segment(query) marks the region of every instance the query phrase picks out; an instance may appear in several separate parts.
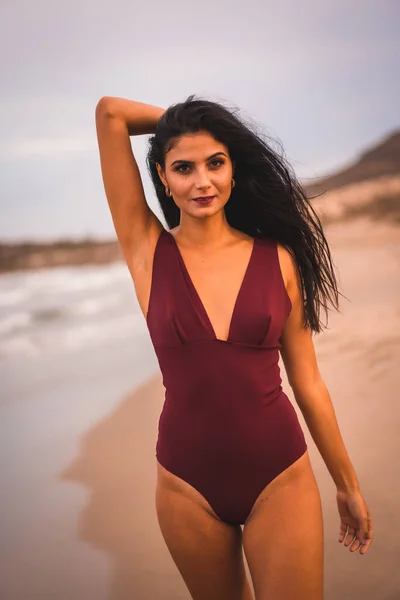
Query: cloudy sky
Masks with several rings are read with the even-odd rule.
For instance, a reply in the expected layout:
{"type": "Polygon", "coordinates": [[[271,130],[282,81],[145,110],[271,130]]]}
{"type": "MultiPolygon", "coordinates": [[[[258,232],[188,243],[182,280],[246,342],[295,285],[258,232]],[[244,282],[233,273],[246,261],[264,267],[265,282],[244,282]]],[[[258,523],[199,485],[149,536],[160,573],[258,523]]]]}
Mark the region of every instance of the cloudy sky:
{"type": "MultiPolygon", "coordinates": [[[[400,45],[397,39],[400,19],[400,3],[396,0],[246,0],[160,1],[110,0],[0,0],[0,193],[0,241],[29,239],[36,240],[86,236],[111,238],[115,236],[101,178],[94,118],[96,103],[104,95],[124,97],[164,107],[194,94],[235,106],[283,143],[287,156],[301,178],[315,177],[330,172],[354,159],[358,153],[400,127],[400,45]]],[[[144,162],[147,136],[131,138],[150,206],[160,214],[144,162]]]]}

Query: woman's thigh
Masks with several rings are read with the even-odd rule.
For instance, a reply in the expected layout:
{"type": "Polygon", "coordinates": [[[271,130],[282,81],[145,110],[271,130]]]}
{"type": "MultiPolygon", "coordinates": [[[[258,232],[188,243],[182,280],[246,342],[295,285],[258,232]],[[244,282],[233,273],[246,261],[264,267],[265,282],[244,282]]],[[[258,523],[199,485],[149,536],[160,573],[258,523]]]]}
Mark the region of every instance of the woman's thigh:
{"type": "Polygon", "coordinates": [[[243,545],[257,600],[323,600],[323,528],[322,511],[320,495],[307,451],[302,457],[270,483],[258,498],[249,517],[244,525],[243,534],[243,545]]]}
{"type": "Polygon", "coordinates": [[[204,497],[191,486],[166,470],[157,462],[156,510],[160,529],[169,551],[194,600],[252,600],[253,596],[245,572],[242,548],[242,530],[240,526],[232,526],[220,520],[204,497]]]}

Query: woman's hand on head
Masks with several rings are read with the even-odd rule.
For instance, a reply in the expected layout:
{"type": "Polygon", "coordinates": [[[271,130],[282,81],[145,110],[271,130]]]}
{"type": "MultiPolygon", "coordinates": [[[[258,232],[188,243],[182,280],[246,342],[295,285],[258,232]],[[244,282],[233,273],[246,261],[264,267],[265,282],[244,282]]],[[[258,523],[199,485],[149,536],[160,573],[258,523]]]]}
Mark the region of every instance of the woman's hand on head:
{"type": "Polygon", "coordinates": [[[352,552],[359,550],[360,554],[365,554],[371,545],[373,533],[372,526],[372,519],[364,498],[359,490],[354,490],[350,491],[344,490],[337,490],[337,503],[339,512],[340,520],[339,542],[344,544],[352,552]]]}

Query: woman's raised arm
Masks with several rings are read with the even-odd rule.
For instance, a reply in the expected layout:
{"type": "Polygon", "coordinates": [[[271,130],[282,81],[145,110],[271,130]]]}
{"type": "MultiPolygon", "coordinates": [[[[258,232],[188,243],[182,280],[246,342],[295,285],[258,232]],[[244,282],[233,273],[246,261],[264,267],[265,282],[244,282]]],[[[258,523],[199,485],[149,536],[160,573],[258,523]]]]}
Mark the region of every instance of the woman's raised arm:
{"type": "Polygon", "coordinates": [[[158,236],[162,225],[150,208],[147,203],[139,170],[131,147],[130,136],[153,133],[158,120],[165,111],[164,109],[143,103],[116,97],[103,96],[97,104],[95,113],[97,134],[103,182],[116,233],[131,272],[135,270],[135,262],[143,262],[158,236]]]}

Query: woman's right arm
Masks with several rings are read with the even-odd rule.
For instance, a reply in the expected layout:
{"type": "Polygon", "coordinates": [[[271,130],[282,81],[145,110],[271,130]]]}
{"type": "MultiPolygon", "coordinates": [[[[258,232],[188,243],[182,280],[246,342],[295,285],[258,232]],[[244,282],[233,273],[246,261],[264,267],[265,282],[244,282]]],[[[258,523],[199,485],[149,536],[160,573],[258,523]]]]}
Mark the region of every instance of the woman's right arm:
{"type": "Polygon", "coordinates": [[[157,121],[166,110],[151,105],[116,97],[103,96],[97,104],[95,113],[97,134],[102,175],[105,191],[116,233],[127,263],[132,275],[145,267],[153,253],[162,225],[147,203],[139,170],[131,147],[130,136],[154,133],[157,121]]]}

